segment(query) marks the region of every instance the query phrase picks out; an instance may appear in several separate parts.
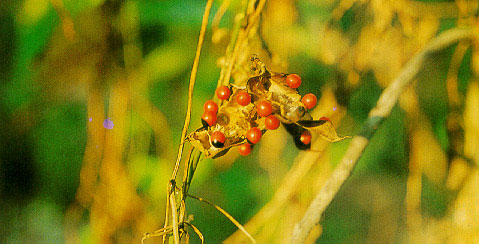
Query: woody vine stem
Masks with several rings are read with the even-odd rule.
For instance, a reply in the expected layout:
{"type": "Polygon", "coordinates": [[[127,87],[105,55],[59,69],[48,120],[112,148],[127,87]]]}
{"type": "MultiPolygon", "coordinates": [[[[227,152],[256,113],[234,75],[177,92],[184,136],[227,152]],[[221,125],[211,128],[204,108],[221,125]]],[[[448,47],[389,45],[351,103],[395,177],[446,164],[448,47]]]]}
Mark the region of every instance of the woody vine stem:
{"type": "Polygon", "coordinates": [[[461,40],[470,39],[474,39],[479,40],[479,30],[455,28],[444,32],[437,37],[428,44],[408,62],[397,78],[384,90],[379,99],[375,108],[370,111],[368,119],[362,128],[360,133],[353,138],[345,154],[340,162],[322,188],[312,201],[302,219],[295,225],[291,241],[293,244],[303,243],[314,226],[318,224],[323,213],[343,184],[348,178],[369,142],[370,138],[374,135],[379,125],[388,117],[390,113],[404,89],[412,82],[421,69],[426,59],[429,55],[441,50],[461,40]]]}

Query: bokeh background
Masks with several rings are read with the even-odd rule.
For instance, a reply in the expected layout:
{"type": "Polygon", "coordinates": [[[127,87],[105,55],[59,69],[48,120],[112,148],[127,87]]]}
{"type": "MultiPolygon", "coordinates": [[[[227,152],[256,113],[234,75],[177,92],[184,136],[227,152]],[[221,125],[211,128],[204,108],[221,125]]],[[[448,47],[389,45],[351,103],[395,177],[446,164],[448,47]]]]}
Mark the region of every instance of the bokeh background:
{"type": "MultiPolygon", "coordinates": [[[[0,243],[139,243],[143,234],[161,228],[164,220],[167,185],[173,166],[186,110],[187,88],[202,17],[206,1],[118,0],[1,0],[0,6],[0,243]]],[[[320,224],[313,231],[307,243],[479,243],[479,40],[460,42],[430,57],[412,86],[406,90],[390,116],[378,129],[352,175],[327,210],[320,224]]],[[[267,2],[259,24],[241,52],[240,58],[256,52],[271,71],[301,74],[303,82],[299,93],[313,92],[321,99],[313,116],[331,116],[341,135],[356,135],[383,90],[397,76],[408,60],[438,34],[452,28],[479,28],[479,9],[477,0],[440,1],[378,0],[285,0],[267,2]]],[[[284,128],[265,135],[249,157],[239,157],[235,150],[216,160],[206,159],[198,167],[189,193],[206,198],[222,207],[247,226],[259,243],[289,243],[292,229],[346,150],[350,140],[329,144],[319,139],[313,143],[319,152],[307,153],[297,150],[284,128]]],[[[218,26],[208,26],[195,89],[190,131],[201,126],[202,103],[213,96],[234,22],[247,1],[215,1],[210,20],[224,2],[229,4],[218,26]]],[[[188,198],[187,210],[209,243],[219,243],[236,232],[236,227],[210,206],[188,198]]],[[[233,81],[242,82],[248,66],[240,64],[233,72],[233,81]]],[[[229,239],[231,244],[246,241],[245,237],[237,233],[229,239]]],[[[160,238],[152,238],[146,243],[160,243],[160,238]]],[[[193,233],[190,242],[200,243],[193,233]]]]}

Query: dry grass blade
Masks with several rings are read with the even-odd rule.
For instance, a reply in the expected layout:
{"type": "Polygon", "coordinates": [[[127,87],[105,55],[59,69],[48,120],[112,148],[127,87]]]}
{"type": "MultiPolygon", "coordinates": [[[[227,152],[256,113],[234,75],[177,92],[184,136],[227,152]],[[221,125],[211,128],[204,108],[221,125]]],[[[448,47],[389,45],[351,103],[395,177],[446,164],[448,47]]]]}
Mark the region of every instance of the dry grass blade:
{"type": "Polygon", "coordinates": [[[219,25],[222,18],[229,6],[231,2],[231,0],[225,0],[220,6],[217,11],[213,18],[212,23],[212,29],[215,30],[219,28],[219,25]]]}
{"type": "MultiPolygon", "coordinates": [[[[186,198],[186,194],[188,190],[190,181],[188,181],[189,177],[190,171],[191,164],[196,162],[192,162],[192,155],[194,150],[196,150],[192,147],[189,152],[185,161],[185,164],[183,178],[182,182],[183,182],[182,190],[183,192],[182,196],[183,200],[186,198]]],[[[193,159],[196,160],[196,159],[197,158],[193,159]]],[[[196,163],[198,163],[197,161],[196,163]]],[[[198,158],[199,160],[199,157],[198,158]]]]}
{"type": "MultiPolygon", "coordinates": [[[[231,57],[228,61],[228,68],[227,68],[223,83],[225,82],[229,82],[233,69],[235,62],[236,59],[244,42],[248,37],[250,33],[253,26],[258,22],[260,14],[265,6],[266,0],[259,0],[259,1],[256,8],[253,13],[249,16],[246,16],[246,18],[250,17],[247,21],[247,26],[243,29],[245,30],[238,32],[237,42],[236,42],[232,52],[231,57]]],[[[251,1],[247,4],[252,6],[255,5],[255,1],[251,1]]]]}
{"type": "Polygon", "coordinates": [[[200,230],[194,225],[190,223],[186,222],[183,223],[185,224],[192,228],[196,234],[197,234],[200,239],[202,244],[204,244],[204,237],[200,230]]]}
{"type": "Polygon", "coordinates": [[[177,215],[177,210],[176,203],[175,194],[170,194],[170,201],[172,217],[173,233],[175,244],[179,244],[179,239],[180,241],[179,234],[179,229],[177,215]]]}
{"type": "Polygon", "coordinates": [[[456,28],[444,32],[433,40],[420,52],[413,57],[406,65],[395,80],[382,93],[377,103],[377,106],[370,111],[368,120],[363,129],[362,135],[356,136],[352,140],[344,156],[321,190],[315,197],[301,220],[294,228],[291,243],[297,244],[304,242],[311,230],[319,221],[323,213],[339,190],[342,185],[350,175],[365,148],[369,142],[369,138],[373,135],[376,130],[378,125],[390,114],[404,88],[409,85],[421,69],[424,62],[428,55],[438,51],[458,41],[466,39],[479,39],[479,33],[477,30],[456,28]]]}
{"type": "Polygon", "coordinates": [[[144,244],[144,242],[148,239],[153,237],[157,237],[164,236],[172,232],[172,228],[170,227],[166,228],[162,228],[152,233],[145,233],[145,234],[142,238],[141,243],[144,244]]]}
{"type": "Polygon", "coordinates": [[[211,206],[212,206],[220,212],[226,217],[240,230],[250,239],[252,243],[256,243],[255,239],[250,235],[247,231],[236,219],[223,209],[220,207],[200,197],[197,197],[192,195],[188,195],[188,196],[197,200],[201,202],[203,202],[211,206]]]}
{"type": "Polygon", "coordinates": [[[64,5],[63,0],[50,0],[50,2],[53,8],[57,13],[60,19],[61,23],[62,30],[65,37],[70,41],[75,41],[75,35],[76,37],[74,24],[70,14],[67,10],[64,5]]]}
{"type": "MultiPolygon", "coordinates": [[[[188,95],[188,100],[185,121],[182,131],[178,153],[174,169],[170,180],[175,180],[179,167],[184,147],[184,145],[191,118],[191,114],[193,94],[199,62],[199,60],[204,40],[209,16],[213,2],[213,0],[208,0],[205,9],[202,21],[199,38],[198,42],[194,61],[190,78],[189,82],[188,95]]],[[[165,223],[164,227],[166,228],[168,225],[169,214],[170,196],[167,198],[167,202],[165,218],[165,223]]],[[[173,189],[169,183],[168,190],[168,194],[171,195],[170,189],[173,189]]],[[[177,209],[172,207],[172,212],[174,208],[175,213],[177,209]]],[[[164,238],[163,243],[167,240],[164,238]]]]}
{"type": "Polygon", "coordinates": [[[449,102],[454,108],[460,105],[460,97],[458,89],[458,80],[459,68],[466,52],[470,45],[460,41],[454,52],[452,56],[450,65],[447,73],[446,84],[449,102]]]}
{"type": "Polygon", "coordinates": [[[213,0],[208,0],[202,20],[202,24],[195,57],[190,78],[188,90],[188,96],[187,111],[185,121],[182,132],[181,137],[175,168],[172,175],[172,179],[175,179],[178,171],[180,160],[181,162],[181,157],[184,147],[184,145],[191,118],[191,114],[193,94],[199,62],[199,60],[204,40],[207,25],[210,12],[212,6],[213,0]]]}

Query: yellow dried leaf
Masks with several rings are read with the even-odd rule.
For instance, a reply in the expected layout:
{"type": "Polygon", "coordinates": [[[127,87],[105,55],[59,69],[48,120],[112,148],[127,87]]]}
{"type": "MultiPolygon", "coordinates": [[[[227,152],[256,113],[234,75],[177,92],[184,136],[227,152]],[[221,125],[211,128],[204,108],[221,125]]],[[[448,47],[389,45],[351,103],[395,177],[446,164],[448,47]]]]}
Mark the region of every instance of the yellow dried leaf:
{"type": "MultiPolygon", "coordinates": [[[[473,51],[471,59],[471,68],[472,72],[474,72],[476,76],[479,76],[479,41],[476,41],[473,51]]],[[[479,28],[479,23],[478,26],[477,24],[478,28],[479,28]]]]}
{"type": "Polygon", "coordinates": [[[422,18],[416,26],[415,34],[414,35],[415,41],[417,46],[420,47],[424,46],[431,39],[436,35],[437,30],[439,26],[439,20],[429,15],[427,15],[423,18],[422,18]]]}
{"type": "Polygon", "coordinates": [[[459,193],[453,208],[452,220],[456,229],[452,235],[451,240],[455,240],[451,243],[479,243],[479,234],[477,231],[479,227],[479,170],[475,169],[470,175],[459,193]]]}
{"type": "Polygon", "coordinates": [[[354,45],[355,55],[354,65],[357,70],[362,71],[366,70],[370,68],[370,62],[379,40],[376,38],[378,32],[371,26],[365,26],[361,31],[358,42],[354,45]]]}
{"type": "Polygon", "coordinates": [[[396,78],[401,70],[403,65],[404,43],[404,38],[401,37],[402,34],[400,28],[389,28],[387,32],[375,38],[380,38],[376,42],[377,44],[373,53],[370,60],[370,65],[374,71],[378,84],[385,87],[396,78]]]}
{"type": "Polygon", "coordinates": [[[348,136],[342,137],[338,136],[337,132],[332,123],[328,118],[324,117],[319,120],[303,121],[298,121],[298,125],[299,125],[308,130],[316,134],[318,134],[324,139],[330,142],[335,142],[340,141],[347,138],[351,138],[348,136]]]}
{"type": "Polygon", "coordinates": [[[23,3],[20,19],[25,23],[28,24],[34,24],[36,23],[47,13],[49,5],[49,0],[25,0],[23,3]]]}
{"type": "Polygon", "coordinates": [[[424,128],[424,126],[419,126],[419,128],[414,131],[412,137],[411,156],[411,160],[415,160],[423,169],[423,173],[434,183],[439,184],[444,180],[446,174],[447,166],[447,159],[445,154],[441,148],[439,144],[435,138],[431,130],[424,128]]]}
{"type": "Polygon", "coordinates": [[[460,158],[455,158],[451,163],[448,176],[446,183],[446,187],[451,190],[457,190],[461,185],[469,173],[470,168],[466,161],[464,159],[460,158]]]}
{"type": "Polygon", "coordinates": [[[335,30],[330,29],[326,30],[321,34],[318,48],[319,50],[319,58],[326,64],[330,65],[334,64],[343,56],[345,52],[348,52],[349,48],[349,41],[339,32],[335,30]]]}
{"type": "Polygon", "coordinates": [[[378,0],[375,0],[371,1],[371,6],[374,13],[374,26],[377,30],[381,31],[385,29],[389,26],[394,15],[394,13],[393,6],[390,1],[378,0]]]}
{"type": "Polygon", "coordinates": [[[468,91],[466,96],[464,116],[464,154],[468,157],[472,159],[479,165],[479,119],[479,82],[472,82],[469,86],[468,91]]]}

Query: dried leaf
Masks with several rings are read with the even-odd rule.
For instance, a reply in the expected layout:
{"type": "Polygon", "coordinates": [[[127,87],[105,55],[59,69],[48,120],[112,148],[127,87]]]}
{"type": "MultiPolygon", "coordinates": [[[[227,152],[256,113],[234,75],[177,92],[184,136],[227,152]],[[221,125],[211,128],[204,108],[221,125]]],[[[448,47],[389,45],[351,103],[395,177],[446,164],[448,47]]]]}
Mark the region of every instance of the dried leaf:
{"type": "Polygon", "coordinates": [[[479,162],[479,150],[477,145],[479,144],[479,120],[477,119],[479,116],[479,82],[472,82],[469,86],[469,88],[466,96],[464,116],[464,154],[468,157],[472,159],[478,164],[479,162]]]}
{"type": "Polygon", "coordinates": [[[479,202],[479,170],[473,170],[467,179],[458,195],[453,207],[452,221],[455,227],[455,230],[450,237],[451,243],[477,243],[479,240],[479,235],[477,231],[479,227],[479,205],[476,203],[479,202]]]}
{"type": "Polygon", "coordinates": [[[304,121],[298,121],[297,124],[308,130],[312,132],[320,135],[321,137],[330,142],[335,142],[340,141],[347,138],[351,138],[348,136],[342,137],[338,136],[335,128],[331,121],[327,118],[326,117],[322,117],[322,118],[318,120],[304,121]]]}
{"type": "Polygon", "coordinates": [[[411,160],[413,160],[419,164],[427,178],[433,182],[437,184],[441,184],[446,176],[447,164],[447,158],[444,152],[441,148],[437,140],[431,130],[427,126],[422,125],[417,128],[412,134],[411,149],[411,160]]]}

